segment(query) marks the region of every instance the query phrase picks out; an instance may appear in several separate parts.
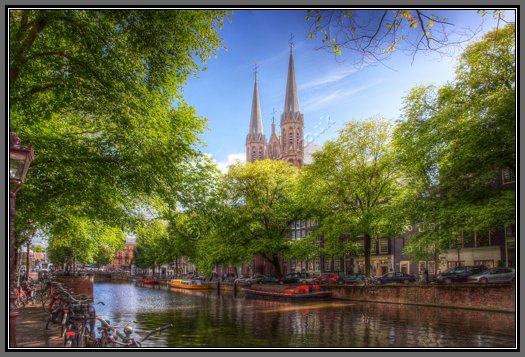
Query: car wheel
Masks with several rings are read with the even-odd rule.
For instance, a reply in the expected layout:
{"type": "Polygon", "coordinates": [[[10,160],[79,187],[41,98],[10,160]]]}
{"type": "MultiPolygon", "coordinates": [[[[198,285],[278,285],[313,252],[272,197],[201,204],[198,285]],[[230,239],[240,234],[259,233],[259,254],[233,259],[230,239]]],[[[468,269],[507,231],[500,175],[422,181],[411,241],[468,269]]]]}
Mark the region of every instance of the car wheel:
{"type": "Polygon", "coordinates": [[[449,278],[447,278],[443,281],[447,284],[451,284],[452,282],[453,281],[449,278]]]}
{"type": "Polygon", "coordinates": [[[283,281],[279,281],[279,284],[282,285],[285,283],[283,281]]]}
{"type": "Polygon", "coordinates": [[[484,284],[488,283],[488,282],[487,278],[481,278],[480,281],[480,283],[484,284]]]}
{"type": "Polygon", "coordinates": [[[341,280],[340,280],[336,282],[338,283],[336,284],[342,285],[345,283],[341,280]]]}
{"type": "Polygon", "coordinates": [[[406,278],[403,282],[405,283],[403,284],[408,284],[409,282],[408,278],[407,280],[406,278]]]}

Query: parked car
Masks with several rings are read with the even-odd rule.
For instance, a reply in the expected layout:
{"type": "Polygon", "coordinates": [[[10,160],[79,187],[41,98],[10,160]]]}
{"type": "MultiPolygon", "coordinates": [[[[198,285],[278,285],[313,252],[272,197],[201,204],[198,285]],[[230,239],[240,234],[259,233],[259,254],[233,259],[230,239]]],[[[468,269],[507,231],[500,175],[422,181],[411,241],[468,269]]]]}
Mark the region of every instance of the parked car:
{"type": "Polygon", "coordinates": [[[482,265],[476,266],[463,266],[451,268],[446,271],[441,273],[437,275],[436,280],[438,283],[442,283],[449,284],[455,282],[467,282],[469,276],[477,274],[487,270],[487,267],[482,265]]]}
{"type": "Polygon", "coordinates": [[[247,284],[250,284],[259,283],[257,282],[265,276],[257,273],[253,275],[248,279],[246,281],[247,284]]]}
{"type": "Polygon", "coordinates": [[[309,277],[311,276],[307,273],[291,273],[280,279],[279,280],[279,284],[299,283],[300,282],[305,279],[311,278],[309,277]]]}
{"type": "Polygon", "coordinates": [[[345,276],[340,277],[340,279],[336,282],[339,284],[356,284],[363,283],[365,279],[366,276],[363,274],[353,273],[355,274],[349,274],[345,276]]]}
{"type": "Polygon", "coordinates": [[[416,282],[417,280],[416,276],[414,275],[401,272],[391,272],[383,275],[377,278],[376,281],[378,284],[399,283],[403,283],[416,282]]]}
{"type": "Polygon", "coordinates": [[[483,283],[481,284],[488,283],[499,283],[508,282],[515,283],[515,269],[508,267],[499,267],[488,270],[481,273],[472,275],[468,277],[467,282],[483,283]]]}
{"type": "Polygon", "coordinates": [[[342,276],[338,274],[334,273],[325,273],[315,278],[316,282],[322,284],[337,284],[342,278],[342,276]]]}
{"type": "Polygon", "coordinates": [[[234,280],[234,284],[247,284],[250,282],[248,282],[251,278],[251,276],[243,275],[240,276],[234,280]]]}
{"type": "Polygon", "coordinates": [[[265,275],[257,278],[254,282],[254,283],[263,284],[275,284],[279,282],[279,279],[276,277],[272,275],[265,275]]]}

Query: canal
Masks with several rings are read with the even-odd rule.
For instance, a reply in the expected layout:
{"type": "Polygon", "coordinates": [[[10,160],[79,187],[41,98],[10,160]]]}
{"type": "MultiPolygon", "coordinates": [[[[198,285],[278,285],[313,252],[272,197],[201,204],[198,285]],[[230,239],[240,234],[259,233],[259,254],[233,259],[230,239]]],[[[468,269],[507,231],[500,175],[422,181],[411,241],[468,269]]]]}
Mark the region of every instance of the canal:
{"type": "Polygon", "coordinates": [[[387,304],[351,302],[338,300],[296,303],[249,299],[235,296],[231,293],[218,294],[215,289],[208,292],[195,292],[162,288],[140,287],[132,283],[96,282],[94,286],[94,296],[96,301],[102,300],[106,306],[97,305],[97,314],[121,326],[133,320],[135,336],[144,336],[148,331],[171,322],[175,327],[144,342],[144,346],[181,348],[194,347],[200,348],[229,347],[323,347],[361,348],[374,347],[515,347],[515,323],[514,314],[482,311],[387,304]]]}

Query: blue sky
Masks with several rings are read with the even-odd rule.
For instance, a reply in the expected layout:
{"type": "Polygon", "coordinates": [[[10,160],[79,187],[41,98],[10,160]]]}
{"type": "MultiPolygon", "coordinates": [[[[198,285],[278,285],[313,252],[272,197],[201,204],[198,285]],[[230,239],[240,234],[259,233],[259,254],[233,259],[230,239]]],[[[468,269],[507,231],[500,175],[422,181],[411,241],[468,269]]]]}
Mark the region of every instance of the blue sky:
{"type": "MultiPolygon", "coordinates": [[[[403,104],[403,97],[416,85],[443,84],[452,79],[459,51],[451,57],[441,57],[419,54],[412,64],[412,57],[397,53],[384,63],[395,70],[382,65],[369,66],[358,68],[348,61],[322,50],[316,50],[320,43],[307,38],[309,23],[305,20],[306,10],[236,10],[233,15],[231,23],[227,23],[219,33],[228,49],[218,51],[216,58],[211,58],[206,64],[207,70],[189,80],[184,92],[185,99],[196,108],[199,115],[208,118],[209,130],[201,137],[207,146],[202,150],[210,155],[223,166],[234,158],[244,158],[246,134],[248,130],[254,81],[253,68],[256,59],[258,67],[258,81],[264,129],[268,139],[271,131],[272,110],[274,109],[277,128],[284,103],[284,94],[286,83],[290,33],[294,35],[294,57],[299,103],[305,119],[305,135],[309,135],[307,140],[320,144],[336,136],[345,121],[367,118],[378,114],[393,120],[399,118],[403,104]]],[[[473,10],[448,10],[446,15],[458,30],[467,27],[474,28],[482,23],[481,17],[473,10]]],[[[490,16],[485,16],[482,31],[487,32],[495,26],[490,16]]]]}

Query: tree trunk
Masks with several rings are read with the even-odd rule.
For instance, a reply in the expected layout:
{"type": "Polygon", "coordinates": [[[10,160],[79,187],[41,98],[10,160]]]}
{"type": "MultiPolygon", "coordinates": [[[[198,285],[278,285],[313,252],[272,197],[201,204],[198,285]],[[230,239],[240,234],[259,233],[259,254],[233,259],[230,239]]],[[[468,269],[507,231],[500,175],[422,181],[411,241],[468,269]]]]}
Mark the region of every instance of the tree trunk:
{"type": "Polygon", "coordinates": [[[370,234],[366,233],[364,237],[364,247],[365,267],[365,274],[366,276],[370,276],[370,263],[371,243],[371,238],[370,234]]]}
{"type": "Polygon", "coordinates": [[[278,256],[274,254],[272,257],[271,262],[275,269],[275,273],[277,278],[281,278],[283,275],[279,258],[278,256]]]}

